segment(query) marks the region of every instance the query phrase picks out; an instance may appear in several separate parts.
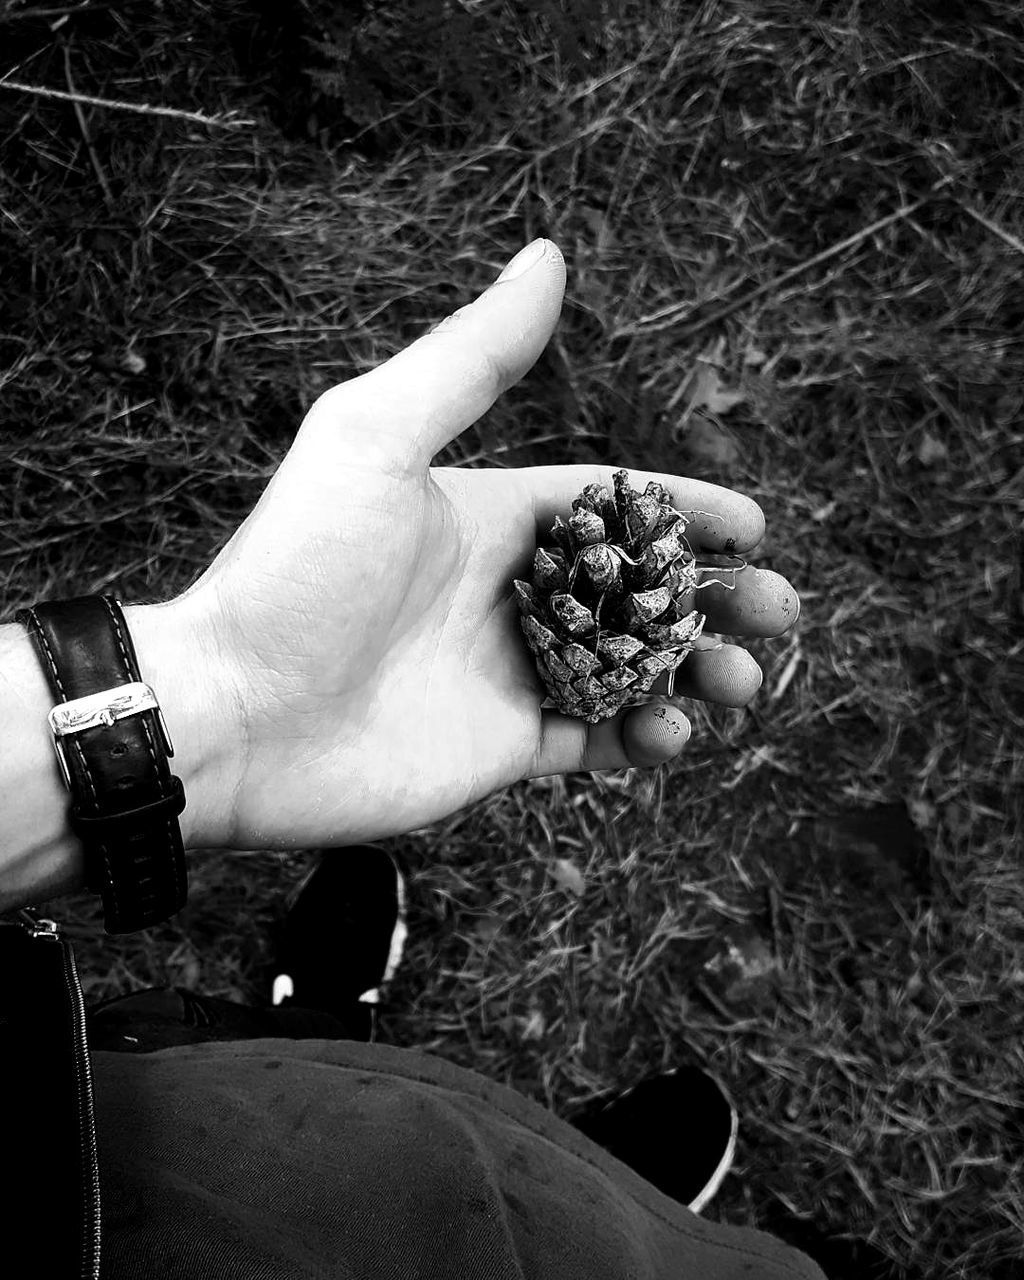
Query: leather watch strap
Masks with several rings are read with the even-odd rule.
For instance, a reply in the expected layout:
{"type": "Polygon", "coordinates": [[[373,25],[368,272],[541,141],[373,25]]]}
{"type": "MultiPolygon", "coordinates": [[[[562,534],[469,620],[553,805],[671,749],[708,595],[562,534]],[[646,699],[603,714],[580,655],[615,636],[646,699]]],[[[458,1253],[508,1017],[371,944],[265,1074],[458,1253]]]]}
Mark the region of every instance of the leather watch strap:
{"type": "Polygon", "coordinates": [[[136,931],[163,921],[183,907],[187,897],[187,872],[178,816],[186,804],[181,780],[171,774],[168,759],[174,753],[153,691],[142,683],[134,647],[119,603],[112,596],[88,596],[41,603],[17,613],[15,618],[28,628],[57,703],[49,717],[62,770],[72,796],[69,819],[85,850],[87,887],[102,896],[106,931],[112,934],[136,931]],[[90,702],[63,710],[61,705],[85,698],[90,702]]]}

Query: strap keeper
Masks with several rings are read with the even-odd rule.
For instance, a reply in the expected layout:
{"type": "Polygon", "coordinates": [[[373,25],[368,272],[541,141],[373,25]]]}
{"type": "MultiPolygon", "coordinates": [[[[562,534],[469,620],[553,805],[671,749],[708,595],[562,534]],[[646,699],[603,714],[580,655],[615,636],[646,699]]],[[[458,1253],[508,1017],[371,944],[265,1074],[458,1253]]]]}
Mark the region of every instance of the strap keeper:
{"type": "Polygon", "coordinates": [[[171,790],[170,794],[150,803],[127,811],[102,815],[82,815],[72,806],[69,815],[69,821],[76,833],[90,841],[105,841],[110,836],[116,836],[122,827],[157,822],[180,814],[185,808],[186,802],[182,781],[172,774],[169,779],[171,790]]]}

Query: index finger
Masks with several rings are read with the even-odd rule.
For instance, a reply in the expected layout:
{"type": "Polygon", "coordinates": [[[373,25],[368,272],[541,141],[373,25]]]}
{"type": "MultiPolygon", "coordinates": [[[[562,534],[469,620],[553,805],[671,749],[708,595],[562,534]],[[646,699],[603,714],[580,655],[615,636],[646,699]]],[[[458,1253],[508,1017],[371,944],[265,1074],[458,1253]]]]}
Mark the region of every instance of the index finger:
{"type": "Polygon", "coordinates": [[[613,494],[613,475],[616,470],[627,469],[631,486],[642,493],[649,481],[655,481],[664,486],[677,510],[693,518],[687,527],[687,538],[706,551],[727,554],[746,552],[754,549],[764,536],[765,522],[762,510],[754,500],[733,490],[707,482],[663,473],[608,466],[557,465],[521,468],[516,473],[533,499],[536,520],[544,537],[548,536],[556,514],[566,520],[572,511],[572,502],[589,483],[601,483],[613,494]]]}

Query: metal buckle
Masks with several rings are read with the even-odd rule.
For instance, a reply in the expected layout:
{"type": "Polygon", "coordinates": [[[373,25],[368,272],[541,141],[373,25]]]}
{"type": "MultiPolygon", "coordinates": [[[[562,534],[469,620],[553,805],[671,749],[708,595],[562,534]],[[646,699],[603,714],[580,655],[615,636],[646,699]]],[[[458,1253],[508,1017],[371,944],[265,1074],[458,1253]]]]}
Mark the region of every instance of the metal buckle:
{"type": "Polygon", "coordinates": [[[142,682],[132,682],[87,696],[57,704],[49,712],[47,718],[53,734],[53,742],[65,784],[71,791],[71,777],[65,753],[64,737],[98,727],[110,727],[118,720],[150,710],[155,711],[163,748],[169,758],[174,755],[172,743],[157,699],[151,687],[142,682]]]}

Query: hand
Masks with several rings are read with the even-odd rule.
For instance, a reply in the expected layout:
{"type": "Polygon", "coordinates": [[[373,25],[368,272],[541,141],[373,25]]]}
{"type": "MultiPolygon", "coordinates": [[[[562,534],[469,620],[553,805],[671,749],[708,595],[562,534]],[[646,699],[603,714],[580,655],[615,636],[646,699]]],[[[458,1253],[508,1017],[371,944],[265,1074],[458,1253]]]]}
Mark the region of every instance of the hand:
{"type": "MultiPolygon", "coordinates": [[[[217,654],[218,683],[236,709],[237,747],[219,842],[230,848],[336,846],[415,830],[519,779],[554,773],[654,765],[677,753],[690,732],[680,711],[673,732],[663,704],[647,704],[593,726],[541,708],[544,691],[520,631],[510,582],[529,573],[537,540],[589,481],[611,482],[613,467],[566,466],[481,470],[429,466],[434,455],[486,412],[535,363],[558,322],[566,271],[559,249],[545,240],[541,259],[517,278],[503,280],[386,363],[329,391],[316,402],[259,502],[199,581],[173,604],[188,613],[205,651],[217,654]]],[[[635,488],[655,477],[668,488],[678,509],[716,513],[691,525],[691,541],[708,551],[750,551],[763,536],[763,515],[754,501],[720,486],[627,468],[635,488]]],[[[714,587],[698,595],[709,632],[755,636],[779,635],[797,619],[797,594],[779,576],[747,568],[737,575],[735,591],[714,587]]],[[[759,688],[762,672],[744,648],[728,645],[691,654],[677,673],[674,704],[684,696],[741,707],[759,688]]]]}

